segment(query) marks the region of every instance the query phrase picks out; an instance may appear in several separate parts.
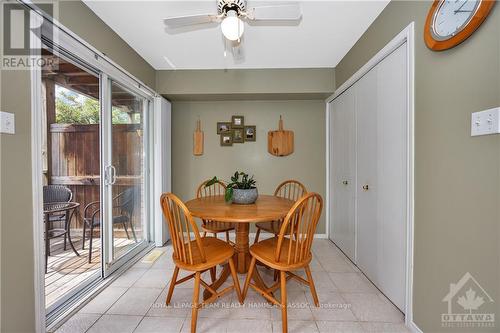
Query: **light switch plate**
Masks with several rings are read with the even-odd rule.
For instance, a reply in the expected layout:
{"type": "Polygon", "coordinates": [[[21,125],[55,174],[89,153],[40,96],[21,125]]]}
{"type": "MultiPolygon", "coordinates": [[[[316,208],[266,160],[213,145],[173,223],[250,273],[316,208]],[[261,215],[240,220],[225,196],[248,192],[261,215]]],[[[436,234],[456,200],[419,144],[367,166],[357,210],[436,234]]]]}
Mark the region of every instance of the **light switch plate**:
{"type": "Polygon", "coordinates": [[[0,111],[0,133],[11,134],[15,134],[15,117],[13,113],[3,112],[0,111]]]}
{"type": "Polygon", "coordinates": [[[471,136],[479,136],[484,135],[495,134],[500,133],[500,108],[494,108],[483,111],[472,113],[471,120],[471,136]]]}

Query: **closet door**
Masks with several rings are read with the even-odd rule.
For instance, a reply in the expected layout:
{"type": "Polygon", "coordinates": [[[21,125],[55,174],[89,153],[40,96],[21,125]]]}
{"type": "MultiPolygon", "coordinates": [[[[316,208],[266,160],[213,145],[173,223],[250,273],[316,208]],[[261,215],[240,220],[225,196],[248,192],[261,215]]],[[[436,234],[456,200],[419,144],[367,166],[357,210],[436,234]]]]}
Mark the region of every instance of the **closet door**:
{"type": "Polygon", "coordinates": [[[354,196],[355,182],[355,103],[354,93],[352,89],[349,89],[330,104],[330,122],[331,136],[329,148],[330,150],[330,194],[330,214],[332,222],[330,226],[330,236],[332,240],[350,259],[354,261],[355,253],[355,200],[354,196]]]}
{"type": "Polygon", "coordinates": [[[379,256],[378,286],[400,310],[404,311],[405,300],[406,270],[406,248],[407,238],[406,234],[407,218],[407,143],[408,122],[407,115],[407,98],[406,45],[402,45],[378,65],[378,105],[378,140],[378,166],[377,170],[378,188],[378,234],[379,242],[377,251],[379,256]]]}
{"type": "Polygon", "coordinates": [[[375,283],[377,283],[378,271],[380,264],[378,250],[379,245],[378,228],[378,199],[377,195],[378,189],[377,169],[378,151],[378,125],[377,118],[378,114],[377,105],[377,69],[374,68],[358,81],[355,86],[357,125],[357,147],[356,151],[357,167],[357,184],[356,188],[357,206],[357,250],[356,263],[363,272],[375,283]]]}
{"type": "Polygon", "coordinates": [[[405,287],[406,275],[405,270],[406,248],[407,142],[407,109],[406,48],[404,44],[389,55],[360,80],[356,86],[357,138],[357,245],[357,265],[398,308],[404,311],[405,301],[405,287]]]}

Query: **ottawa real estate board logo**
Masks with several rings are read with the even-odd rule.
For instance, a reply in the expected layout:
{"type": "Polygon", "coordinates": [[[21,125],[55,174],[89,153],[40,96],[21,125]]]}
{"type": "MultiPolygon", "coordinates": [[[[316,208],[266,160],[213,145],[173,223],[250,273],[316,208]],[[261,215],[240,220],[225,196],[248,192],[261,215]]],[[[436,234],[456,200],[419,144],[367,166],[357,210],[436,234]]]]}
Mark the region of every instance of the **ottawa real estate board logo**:
{"type": "Polygon", "coordinates": [[[495,315],[493,312],[493,306],[494,301],[486,291],[481,286],[475,278],[468,272],[456,283],[451,283],[449,291],[442,301],[447,303],[447,313],[441,314],[441,322],[443,327],[458,328],[488,328],[495,327],[495,315]]]}

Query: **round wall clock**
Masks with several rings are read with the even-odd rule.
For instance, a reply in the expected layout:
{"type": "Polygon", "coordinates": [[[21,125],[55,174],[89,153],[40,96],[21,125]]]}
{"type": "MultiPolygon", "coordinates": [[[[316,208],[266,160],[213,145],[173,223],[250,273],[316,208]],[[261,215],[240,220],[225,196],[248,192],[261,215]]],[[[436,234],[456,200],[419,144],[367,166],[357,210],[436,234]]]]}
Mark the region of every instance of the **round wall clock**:
{"type": "Polygon", "coordinates": [[[431,49],[437,51],[449,49],[459,44],[468,38],[483,22],[493,7],[496,1],[492,0],[435,0],[430,9],[426,21],[424,31],[424,39],[427,46],[431,49]]]}

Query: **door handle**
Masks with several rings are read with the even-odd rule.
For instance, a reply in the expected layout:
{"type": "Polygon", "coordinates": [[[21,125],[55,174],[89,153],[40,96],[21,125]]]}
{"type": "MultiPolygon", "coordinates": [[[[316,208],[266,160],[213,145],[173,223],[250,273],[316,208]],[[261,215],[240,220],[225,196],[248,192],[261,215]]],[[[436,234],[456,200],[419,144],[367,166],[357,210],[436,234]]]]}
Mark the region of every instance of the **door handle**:
{"type": "Polygon", "coordinates": [[[116,182],[116,168],[112,165],[110,165],[111,175],[111,180],[110,185],[114,185],[116,182]]]}
{"type": "Polygon", "coordinates": [[[114,166],[110,165],[106,167],[105,172],[105,185],[114,185],[116,181],[116,170],[114,166]]]}
{"type": "Polygon", "coordinates": [[[344,185],[348,185],[349,184],[348,180],[343,180],[342,183],[344,185]]]}
{"type": "Polygon", "coordinates": [[[366,184],[362,186],[363,190],[367,191],[368,189],[369,191],[369,186],[370,185],[366,184]]]}

